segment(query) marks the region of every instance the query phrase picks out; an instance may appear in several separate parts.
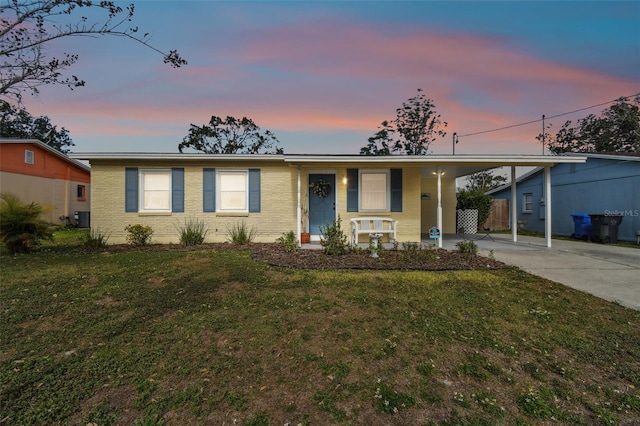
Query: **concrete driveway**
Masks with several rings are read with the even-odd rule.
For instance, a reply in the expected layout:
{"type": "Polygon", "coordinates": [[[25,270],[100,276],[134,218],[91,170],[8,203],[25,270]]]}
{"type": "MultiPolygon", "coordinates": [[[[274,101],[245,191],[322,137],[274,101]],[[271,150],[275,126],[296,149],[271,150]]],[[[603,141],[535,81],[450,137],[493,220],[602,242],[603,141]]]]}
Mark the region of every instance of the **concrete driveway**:
{"type": "MultiPolygon", "coordinates": [[[[518,243],[512,243],[510,234],[491,234],[492,240],[482,234],[466,235],[465,238],[473,240],[478,245],[481,255],[488,256],[491,250],[496,259],[510,265],[516,266],[528,272],[588,293],[633,309],[640,310],[640,249],[622,247],[582,241],[571,241],[552,239],[552,248],[546,248],[544,238],[531,237],[518,235],[518,243]]],[[[455,243],[464,239],[458,235],[444,235],[443,247],[447,249],[456,249],[455,243]]]]}

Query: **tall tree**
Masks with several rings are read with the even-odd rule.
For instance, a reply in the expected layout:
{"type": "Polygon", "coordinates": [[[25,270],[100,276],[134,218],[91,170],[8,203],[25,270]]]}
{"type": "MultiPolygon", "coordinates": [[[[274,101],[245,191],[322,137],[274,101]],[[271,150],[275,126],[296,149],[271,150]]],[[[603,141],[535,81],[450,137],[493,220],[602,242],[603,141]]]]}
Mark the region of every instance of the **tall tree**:
{"type": "Polygon", "coordinates": [[[391,122],[383,121],[380,130],[372,137],[368,139],[368,145],[360,149],[360,155],[385,155],[394,154],[417,155],[427,155],[431,144],[439,137],[444,137],[446,133],[447,122],[441,121],[441,116],[437,114],[433,100],[428,98],[419,87],[417,95],[404,102],[402,106],[396,110],[396,118],[391,122]]]}
{"type": "Polygon", "coordinates": [[[191,124],[188,134],[178,146],[180,152],[188,148],[210,154],[233,154],[237,153],[250,154],[283,154],[283,149],[277,146],[279,142],[275,135],[268,130],[261,132],[260,128],[250,119],[246,117],[239,119],[229,116],[224,120],[216,116],[212,116],[208,125],[198,126],[191,124]]]}
{"type": "Polygon", "coordinates": [[[478,191],[484,193],[490,190],[498,187],[502,185],[507,181],[506,177],[499,175],[494,175],[493,169],[488,171],[483,171],[475,173],[471,175],[467,176],[467,180],[466,189],[470,191],[478,191]]]}
{"type": "MultiPolygon", "coordinates": [[[[636,95],[635,99],[621,98],[598,116],[591,114],[584,118],[578,120],[576,126],[571,126],[572,122],[567,120],[555,136],[551,137],[545,136],[549,139],[548,146],[549,150],[556,155],[565,152],[629,152],[636,153],[640,152],[640,95],[636,95]]],[[[542,136],[538,136],[539,141],[542,136]]]]}
{"type": "Polygon", "coordinates": [[[188,63],[174,50],[164,53],[149,43],[150,37],[149,33],[140,36],[138,27],[130,26],[134,13],[134,5],[131,4],[124,9],[112,1],[72,0],[3,0],[0,4],[0,97],[6,100],[20,101],[24,91],[37,95],[40,86],[48,84],[65,84],[71,89],[85,85],[85,81],[74,75],[68,76],[63,75],[78,59],[78,55],[65,53],[60,57],[47,57],[45,46],[60,38],[79,36],[118,36],[132,40],[163,55],[165,62],[177,68],[188,63]],[[96,10],[105,14],[99,22],[89,22],[82,9],[87,11],[96,10]]]}
{"type": "Polygon", "coordinates": [[[360,155],[391,155],[391,150],[393,146],[393,141],[392,136],[395,131],[388,121],[383,121],[379,130],[376,134],[368,139],[368,145],[360,149],[360,155]]]}
{"type": "Polygon", "coordinates": [[[7,138],[37,139],[54,148],[64,153],[70,152],[67,148],[75,145],[71,139],[68,130],[63,127],[59,130],[52,124],[47,116],[33,117],[24,108],[16,108],[7,102],[0,100],[0,137],[7,138]]]}

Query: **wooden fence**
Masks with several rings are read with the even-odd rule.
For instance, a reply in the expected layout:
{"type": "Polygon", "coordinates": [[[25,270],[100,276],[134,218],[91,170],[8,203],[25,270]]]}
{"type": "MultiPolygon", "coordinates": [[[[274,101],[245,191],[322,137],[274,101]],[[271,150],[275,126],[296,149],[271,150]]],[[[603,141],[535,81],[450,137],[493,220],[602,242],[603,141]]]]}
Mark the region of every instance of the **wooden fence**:
{"type": "Polygon", "coordinates": [[[495,230],[505,230],[509,229],[509,204],[508,200],[504,199],[492,199],[492,205],[490,213],[488,218],[483,225],[482,228],[486,229],[495,230]]]}

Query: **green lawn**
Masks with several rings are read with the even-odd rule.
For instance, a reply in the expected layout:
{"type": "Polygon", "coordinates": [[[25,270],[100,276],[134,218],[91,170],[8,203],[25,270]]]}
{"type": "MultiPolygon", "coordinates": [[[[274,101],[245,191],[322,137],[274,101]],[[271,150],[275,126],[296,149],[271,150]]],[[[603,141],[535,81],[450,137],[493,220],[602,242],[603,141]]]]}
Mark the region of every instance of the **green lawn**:
{"type": "Polygon", "coordinates": [[[279,425],[365,424],[370,425],[453,425],[640,424],[640,313],[514,269],[446,272],[317,271],[280,269],[254,262],[249,251],[114,251],[85,253],[54,248],[28,255],[0,257],[0,425],[98,424],[181,425],[212,424],[279,425]]]}

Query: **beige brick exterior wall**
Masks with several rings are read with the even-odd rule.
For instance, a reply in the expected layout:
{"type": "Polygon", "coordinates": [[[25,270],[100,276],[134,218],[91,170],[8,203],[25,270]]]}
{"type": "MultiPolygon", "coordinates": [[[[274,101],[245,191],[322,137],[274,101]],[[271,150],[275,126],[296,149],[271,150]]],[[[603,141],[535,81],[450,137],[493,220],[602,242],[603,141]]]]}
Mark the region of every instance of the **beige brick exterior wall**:
{"type": "MultiPolygon", "coordinates": [[[[206,242],[223,242],[227,240],[228,228],[243,220],[248,227],[254,227],[257,231],[255,242],[273,242],[285,232],[297,230],[297,190],[298,168],[278,161],[271,163],[260,162],[226,163],[222,166],[209,163],[197,163],[180,164],[159,161],[142,165],[122,162],[95,161],[92,165],[92,204],[91,221],[93,229],[110,235],[109,244],[126,244],[125,226],[137,223],[150,226],[154,229],[151,243],[179,243],[179,231],[175,229],[191,218],[204,221],[209,229],[206,242]],[[125,167],[136,167],[140,169],[157,168],[184,167],[185,175],[185,212],[160,214],[140,213],[125,213],[125,167]],[[257,168],[261,169],[261,212],[237,214],[203,213],[203,171],[205,167],[220,170],[257,168]]],[[[432,226],[431,217],[435,218],[436,194],[435,179],[422,179],[420,167],[407,167],[403,173],[403,212],[375,214],[399,219],[397,239],[401,242],[419,242],[422,234],[432,226]],[[432,192],[431,204],[420,199],[423,192],[432,192]]],[[[346,175],[347,167],[343,164],[323,164],[319,167],[301,167],[301,188],[303,207],[307,208],[308,173],[335,173],[337,190],[336,211],[340,216],[344,232],[350,235],[350,221],[351,217],[372,216],[371,213],[346,212],[346,175]]],[[[444,232],[455,232],[455,183],[453,179],[443,179],[443,190],[444,232]]],[[[362,236],[361,241],[365,242],[366,236],[362,236]]]]}
{"type": "MultiPolygon", "coordinates": [[[[323,165],[323,169],[303,168],[303,181],[302,192],[307,191],[308,174],[315,173],[336,173],[336,183],[338,187],[337,210],[342,221],[341,226],[345,233],[350,233],[350,219],[367,216],[381,216],[393,218],[398,220],[397,236],[399,242],[420,242],[422,233],[426,233],[432,225],[424,225],[423,219],[430,219],[430,205],[425,205],[421,198],[421,193],[431,191],[431,180],[433,184],[432,198],[433,202],[433,218],[437,217],[435,212],[437,189],[437,181],[433,179],[422,179],[420,167],[404,167],[403,172],[403,212],[373,213],[347,212],[346,187],[346,179],[347,167],[341,164],[334,165],[323,165]],[[426,216],[424,210],[428,210],[426,216]]],[[[455,232],[455,179],[443,179],[442,191],[443,195],[443,211],[453,211],[453,221],[448,217],[443,217],[444,232],[455,232]]],[[[364,242],[368,241],[366,235],[361,235],[359,241],[364,242]]],[[[384,236],[383,242],[388,241],[388,237],[384,236]]],[[[368,168],[360,166],[363,171],[368,168]]]]}
{"type": "MultiPolygon", "coordinates": [[[[455,226],[456,224],[456,204],[457,206],[455,178],[442,178],[441,183],[443,229],[441,231],[443,234],[456,232],[455,226]]],[[[421,201],[422,234],[427,234],[430,228],[437,225],[437,178],[422,178],[422,193],[426,194],[430,194],[430,199],[425,199],[421,201]]]]}
{"type": "Polygon", "coordinates": [[[179,243],[179,227],[184,225],[185,221],[193,218],[204,222],[208,228],[206,242],[226,242],[228,228],[242,221],[249,227],[257,230],[255,242],[273,242],[284,232],[296,229],[297,176],[295,170],[281,163],[277,166],[260,164],[226,164],[222,167],[210,164],[175,164],[157,163],[141,165],[123,164],[103,164],[99,162],[92,165],[93,195],[92,228],[109,235],[109,244],[126,244],[125,226],[132,224],[140,224],[153,227],[152,243],[179,243]],[[125,213],[125,167],[157,168],[184,167],[185,176],[185,213],[125,213]],[[261,172],[261,213],[203,213],[203,170],[207,168],[244,170],[250,168],[259,168],[261,172]]]}

